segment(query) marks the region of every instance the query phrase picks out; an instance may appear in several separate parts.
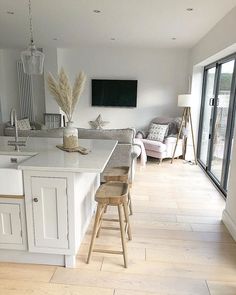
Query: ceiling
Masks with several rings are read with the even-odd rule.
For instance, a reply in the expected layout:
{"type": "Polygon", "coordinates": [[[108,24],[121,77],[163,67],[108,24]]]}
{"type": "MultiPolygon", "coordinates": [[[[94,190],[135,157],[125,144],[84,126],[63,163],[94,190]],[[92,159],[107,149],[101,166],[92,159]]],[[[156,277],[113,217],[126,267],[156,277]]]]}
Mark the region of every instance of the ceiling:
{"type": "MultiPolygon", "coordinates": [[[[40,47],[50,46],[61,47],[75,47],[80,45],[107,46],[132,46],[156,48],[159,47],[172,47],[189,48],[193,46],[220,20],[236,5],[236,0],[117,0],[31,0],[32,4],[35,41],[36,45],[40,47]],[[187,11],[186,8],[193,8],[193,11],[187,11]],[[95,13],[94,10],[100,10],[102,13],[95,13]]],[[[7,48],[26,47],[29,37],[28,21],[27,17],[28,13],[28,0],[0,0],[0,48],[7,48]]]]}

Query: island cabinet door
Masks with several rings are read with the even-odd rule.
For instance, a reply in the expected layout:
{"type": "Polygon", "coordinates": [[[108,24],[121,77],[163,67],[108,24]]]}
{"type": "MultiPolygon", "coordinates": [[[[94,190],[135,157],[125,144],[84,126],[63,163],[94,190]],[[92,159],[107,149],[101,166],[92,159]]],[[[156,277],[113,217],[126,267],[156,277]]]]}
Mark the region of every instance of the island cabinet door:
{"type": "Polygon", "coordinates": [[[19,204],[15,204],[3,203],[0,202],[0,244],[2,249],[5,243],[5,245],[9,244],[13,244],[17,245],[19,244],[23,244],[22,234],[22,230],[20,214],[20,206],[19,204]]]}
{"type": "Polygon", "coordinates": [[[34,236],[34,244],[35,248],[39,248],[58,249],[68,249],[69,245],[68,236],[68,213],[67,182],[65,178],[57,178],[31,177],[31,183],[32,201],[34,236]]]}

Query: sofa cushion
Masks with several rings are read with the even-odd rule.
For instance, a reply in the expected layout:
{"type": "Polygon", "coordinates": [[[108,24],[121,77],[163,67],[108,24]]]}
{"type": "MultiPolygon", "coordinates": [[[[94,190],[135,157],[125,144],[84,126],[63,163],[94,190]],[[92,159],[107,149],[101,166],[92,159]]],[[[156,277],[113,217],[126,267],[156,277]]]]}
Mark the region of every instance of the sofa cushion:
{"type": "Polygon", "coordinates": [[[18,130],[31,130],[31,127],[30,123],[29,118],[24,118],[26,119],[21,119],[17,121],[17,124],[18,130]]]}
{"type": "Polygon", "coordinates": [[[158,124],[152,123],[149,130],[149,135],[148,133],[147,139],[152,140],[163,142],[166,135],[167,135],[168,129],[168,125],[158,124]]]}
{"type": "Polygon", "coordinates": [[[146,150],[150,150],[158,152],[162,152],[166,151],[166,144],[163,143],[158,141],[155,141],[147,139],[142,139],[142,141],[146,150]]]}

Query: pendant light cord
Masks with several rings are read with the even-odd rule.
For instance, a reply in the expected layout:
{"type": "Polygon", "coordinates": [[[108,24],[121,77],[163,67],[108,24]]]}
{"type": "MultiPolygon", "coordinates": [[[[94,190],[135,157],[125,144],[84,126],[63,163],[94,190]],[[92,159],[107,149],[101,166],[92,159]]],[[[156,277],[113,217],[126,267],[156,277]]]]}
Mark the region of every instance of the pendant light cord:
{"type": "Polygon", "coordinates": [[[30,44],[33,45],[34,45],[33,34],[33,28],[32,15],[31,0],[29,0],[28,3],[29,14],[29,18],[30,34],[30,44]]]}

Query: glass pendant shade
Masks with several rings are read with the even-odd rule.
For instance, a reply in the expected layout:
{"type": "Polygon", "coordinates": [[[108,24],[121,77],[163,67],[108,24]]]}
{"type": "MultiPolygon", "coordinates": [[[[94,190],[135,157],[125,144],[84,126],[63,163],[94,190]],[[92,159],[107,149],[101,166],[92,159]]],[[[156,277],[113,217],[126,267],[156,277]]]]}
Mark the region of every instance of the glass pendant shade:
{"type": "Polygon", "coordinates": [[[21,54],[21,59],[23,64],[23,68],[25,73],[30,75],[32,74],[36,74],[40,75],[43,73],[44,55],[42,52],[37,50],[35,46],[31,44],[25,52],[24,50],[21,54]]]}

